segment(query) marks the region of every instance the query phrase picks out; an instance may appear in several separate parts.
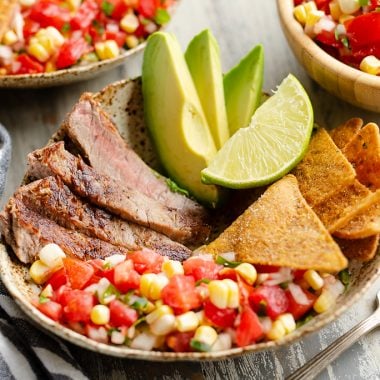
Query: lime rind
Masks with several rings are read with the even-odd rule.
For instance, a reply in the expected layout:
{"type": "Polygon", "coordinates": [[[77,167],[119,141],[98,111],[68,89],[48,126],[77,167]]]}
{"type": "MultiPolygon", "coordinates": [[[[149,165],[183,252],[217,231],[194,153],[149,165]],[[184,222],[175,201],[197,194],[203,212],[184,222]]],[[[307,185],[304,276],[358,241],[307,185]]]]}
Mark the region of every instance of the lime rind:
{"type": "Polygon", "coordinates": [[[298,80],[291,73],[280,85],[277,92],[260,107],[256,111],[249,126],[241,129],[233,136],[227,142],[212,160],[207,168],[202,171],[202,181],[236,189],[240,189],[261,186],[271,183],[285,175],[300,162],[306,152],[313,128],[313,110],[309,97],[298,80]]]}

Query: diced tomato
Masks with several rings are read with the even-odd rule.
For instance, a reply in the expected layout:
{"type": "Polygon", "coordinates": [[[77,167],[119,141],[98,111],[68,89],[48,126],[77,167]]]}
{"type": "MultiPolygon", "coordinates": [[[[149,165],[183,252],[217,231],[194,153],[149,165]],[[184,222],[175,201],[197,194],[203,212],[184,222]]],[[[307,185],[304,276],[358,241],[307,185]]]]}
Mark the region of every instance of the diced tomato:
{"type": "Polygon", "coordinates": [[[186,312],[190,310],[199,308],[201,305],[201,299],[195,288],[195,283],[194,278],[190,276],[180,275],[174,275],[170,280],[168,284],[164,288],[161,293],[161,296],[164,303],[172,307],[176,314],[180,314],[186,312]]]}
{"type": "Polygon", "coordinates": [[[127,34],[125,32],[121,31],[114,32],[108,31],[106,31],[105,34],[105,39],[108,40],[114,40],[118,45],[120,47],[124,46],[127,34]]]}
{"type": "Polygon", "coordinates": [[[163,261],[163,257],[154,251],[146,249],[143,250],[135,251],[128,254],[128,259],[133,260],[135,270],[140,274],[146,273],[157,273],[161,272],[161,269],[163,261]]]}
{"type": "Polygon", "coordinates": [[[29,18],[27,18],[24,20],[23,33],[24,37],[27,41],[33,34],[37,33],[40,28],[40,24],[38,22],[34,21],[29,18]]]}
{"type": "Polygon", "coordinates": [[[90,320],[90,316],[91,310],[94,305],[94,300],[93,296],[89,293],[82,290],[75,289],[73,290],[65,290],[61,297],[61,301],[64,301],[63,310],[65,319],[69,322],[87,322],[90,320]]]}
{"type": "Polygon", "coordinates": [[[318,9],[323,11],[327,14],[330,14],[330,11],[329,4],[331,0],[315,0],[316,5],[318,9]]]}
{"type": "Polygon", "coordinates": [[[96,18],[99,11],[98,3],[94,0],[84,0],[77,11],[75,15],[70,22],[71,28],[74,30],[83,30],[87,29],[96,18]]]}
{"type": "Polygon", "coordinates": [[[139,3],[137,10],[141,15],[147,18],[152,18],[155,16],[157,9],[160,5],[160,0],[140,0],[139,3]]]}
{"type": "Polygon", "coordinates": [[[66,41],[61,47],[58,53],[56,64],[57,68],[60,69],[68,67],[73,65],[78,62],[78,61],[82,56],[84,54],[90,50],[89,46],[83,37],[78,38],[72,38],[66,41]]]}
{"type": "Polygon", "coordinates": [[[218,327],[224,328],[233,327],[234,323],[237,316],[237,310],[230,308],[221,309],[217,307],[210,301],[206,301],[204,304],[204,311],[205,315],[214,325],[218,327]]]}
{"type": "Polygon", "coordinates": [[[305,270],[294,270],[293,273],[294,280],[299,280],[303,278],[304,274],[307,271],[305,270]]]}
{"type": "Polygon", "coordinates": [[[347,36],[349,40],[353,52],[358,49],[365,47],[376,46],[380,45],[380,12],[370,12],[372,13],[363,14],[356,17],[345,22],[347,32],[347,36]]]}
{"type": "Polygon", "coordinates": [[[63,259],[65,272],[67,276],[68,281],[73,289],[83,289],[89,281],[95,272],[93,266],[83,261],[76,259],[68,258],[63,259]]]}
{"type": "Polygon", "coordinates": [[[44,66],[39,62],[33,58],[26,54],[20,54],[17,58],[17,62],[21,63],[18,69],[14,74],[32,74],[44,72],[44,66]]]}
{"type": "Polygon", "coordinates": [[[333,31],[322,30],[315,38],[316,40],[322,44],[335,49],[338,49],[343,47],[343,45],[341,41],[336,39],[335,35],[333,31]]]}
{"type": "Polygon", "coordinates": [[[118,21],[122,19],[125,14],[130,10],[131,10],[131,5],[128,5],[128,2],[123,0],[98,0],[98,1],[102,7],[103,2],[105,1],[108,3],[106,16],[110,17],[113,19],[118,21]]]}
{"type": "Polygon", "coordinates": [[[49,284],[52,286],[53,290],[56,290],[67,283],[67,278],[66,273],[64,268],[61,268],[61,269],[53,273],[47,282],[47,284],[49,284]]]}
{"type": "Polygon", "coordinates": [[[305,1],[303,0],[294,0],[294,5],[296,6],[301,4],[305,1]]]}
{"type": "Polygon", "coordinates": [[[234,269],[230,268],[222,268],[218,273],[218,279],[230,279],[234,281],[237,281],[237,273],[234,269]]]}
{"type": "Polygon", "coordinates": [[[168,335],[166,339],[166,343],[170,349],[171,349],[175,352],[189,352],[191,351],[190,342],[194,335],[194,332],[175,332],[169,335],[168,335]]]}
{"type": "Polygon", "coordinates": [[[287,311],[289,303],[285,293],[283,289],[278,286],[267,286],[263,285],[253,290],[249,297],[249,302],[254,311],[258,313],[263,313],[273,319],[287,311]]]}
{"type": "Polygon", "coordinates": [[[93,266],[94,270],[95,270],[94,274],[97,275],[105,269],[103,269],[104,261],[101,259],[93,259],[91,260],[87,260],[86,262],[92,266],[93,266]]]}
{"type": "Polygon", "coordinates": [[[281,268],[277,266],[267,265],[258,264],[254,264],[255,268],[258,273],[274,273],[279,271],[280,269],[281,268]]]}
{"type": "Polygon", "coordinates": [[[60,31],[64,25],[70,21],[70,11],[67,9],[60,6],[57,2],[48,0],[38,1],[32,6],[30,13],[30,19],[34,21],[39,23],[42,28],[50,26],[54,27],[60,31]]]}
{"type": "Polygon", "coordinates": [[[371,11],[377,10],[375,9],[379,7],[380,7],[380,1],[378,0],[370,0],[369,9],[371,11]]]}
{"type": "Polygon", "coordinates": [[[42,303],[38,303],[37,306],[38,310],[50,318],[55,321],[60,321],[62,318],[62,307],[59,303],[52,301],[47,301],[49,302],[42,303]]]}
{"type": "Polygon", "coordinates": [[[242,311],[240,315],[240,322],[236,329],[236,342],[239,347],[243,347],[256,342],[256,341],[262,337],[263,333],[262,327],[259,320],[257,315],[249,306],[245,306],[242,311]]]}
{"type": "Polygon", "coordinates": [[[196,282],[202,279],[209,279],[211,280],[218,279],[218,274],[221,269],[223,269],[223,266],[217,264],[212,260],[207,259],[200,257],[194,257],[187,260],[183,262],[183,266],[185,275],[193,276],[196,282]]]}
{"type": "Polygon", "coordinates": [[[288,307],[287,311],[291,313],[294,317],[297,320],[301,318],[312,308],[314,303],[317,298],[317,296],[312,293],[308,291],[303,289],[303,291],[307,298],[308,302],[305,306],[296,302],[289,290],[286,291],[286,296],[288,300],[288,307]]]}
{"type": "Polygon", "coordinates": [[[110,312],[110,324],[114,326],[124,326],[129,327],[138,319],[138,315],[137,311],[129,307],[122,302],[118,300],[114,300],[109,304],[110,312]]]}
{"type": "Polygon", "coordinates": [[[133,289],[138,289],[140,285],[140,275],[134,270],[134,266],[132,260],[127,260],[115,266],[114,271],[114,280],[113,282],[117,289],[123,293],[125,293],[133,289]]]}

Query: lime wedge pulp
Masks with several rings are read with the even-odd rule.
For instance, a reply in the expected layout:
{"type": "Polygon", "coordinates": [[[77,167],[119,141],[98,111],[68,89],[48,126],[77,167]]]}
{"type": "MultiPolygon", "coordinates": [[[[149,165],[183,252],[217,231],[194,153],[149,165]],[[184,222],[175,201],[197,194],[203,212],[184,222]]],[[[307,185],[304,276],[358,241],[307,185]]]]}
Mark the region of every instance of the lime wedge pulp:
{"type": "Polygon", "coordinates": [[[208,167],[201,171],[203,183],[218,184],[229,188],[240,189],[261,186],[274,182],[294,168],[303,157],[307,149],[313,127],[313,109],[308,95],[298,80],[291,73],[283,81],[278,88],[276,93],[262,104],[255,112],[248,127],[239,129],[224,145],[213,158],[208,167]]]}

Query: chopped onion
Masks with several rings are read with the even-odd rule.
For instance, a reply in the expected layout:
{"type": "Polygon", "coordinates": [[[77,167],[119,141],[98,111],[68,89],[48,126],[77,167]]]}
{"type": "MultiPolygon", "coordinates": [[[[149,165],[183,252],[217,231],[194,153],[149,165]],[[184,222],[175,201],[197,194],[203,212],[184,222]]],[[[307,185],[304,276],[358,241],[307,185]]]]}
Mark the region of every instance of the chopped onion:
{"type": "Polygon", "coordinates": [[[87,329],[87,333],[88,337],[98,342],[103,343],[108,343],[108,335],[106,329],[103,327],[98,327],[100,328],[89,326],[88,324],[87,329]]]}
{"type": "Polygon", "coordinates": [[[148,332],[143,332],[136,337],[135,337],[131,343],[130,347],[134,349],[136,349],[150,351],[153,349],[156,343],[157,337],[154,335],[148,332]]]}
{"type": "Polygon", "coordinates": [[[289,268],[284,267],[279,270],[279,271],[274,273],[270,273],[268,279],[264,281],[264,285],[272,286],[277,285],[284,283],[289,282],[293,280],[292,270],[289,268]]]}
{"type": "Polygon", "coordinates": [[[0,63],[4,65],[10,64],[12,60],[12,50],[9,46],[1,45],[0,46],[0,63]]]}
{"type": "Polygon", "coordinates": [[[119,25],[116,23],[108,23],[106,26],[106,30],[110,32],[115,32],[115,33],[119,31],[119,25]]]}
{"type": "Polygon", "coordinates": [[[303,291],[301,287],[293,283],[289,283],[288,288],[295,302],[301,305],[308,305],[309,303],[309,301],[307,297],[303,291]]]}
{"type": "Polygon", "coordinates": [[[328,291],[336,298],[342,294],[344,293],[345,288],[341,281],[337,280],[333,283],[332,282],[325,285],[327,286],[324,288],[328,291]]]}
{"type": "Polygon", "coordinates": [[[266,334],[271,330],[272,326],[272,320],[268,317],[261,317],[260,320],[261,326],[264,334],[266,334]]]}
{"type": "Polygon", "coordinates": [[[314,33],[317,34],[321,33],[322,31],[326,31],[331,32],[335,29],[336,25],[336,23],[328,16],[324,17],[322,17],[314,26],[314,33]]]}
{"type": "Polygon", "coordinates": [[[18,40],[23,41],[24,39],[23,29],[24,27],[24,19],[19,9],[15,14],[13,19],[11,27],[15,32],[18,38],[18,40]]]}
{"type": "Polygon", "coordinates": [[[235,252],[225,252],[218,255],[220,256],[224,259],[228,261],[232,261],[232,262],[236,261],[236,256],[235,252]]]}
{"type": "Polygon", "coordinates": [[[144,28],[146,32],[150,34],[154,33],[157,29],[157,25],[155,23],[151,22],[149,22],[144,28]]]}
{"type": "Polygon", "coordinates": [[[339,35],[337,36],[344,35],[346,34],[346,29],[344,25],[345,24],[338,24],[336,28],[336,33],[339,35]]]}

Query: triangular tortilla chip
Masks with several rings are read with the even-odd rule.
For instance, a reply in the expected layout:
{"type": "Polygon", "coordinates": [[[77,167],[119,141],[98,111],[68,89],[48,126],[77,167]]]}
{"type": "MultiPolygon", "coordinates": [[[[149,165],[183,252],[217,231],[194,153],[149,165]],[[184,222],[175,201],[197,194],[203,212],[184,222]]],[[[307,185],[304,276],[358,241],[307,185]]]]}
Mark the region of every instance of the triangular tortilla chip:
{"type": "Polygon", "coordinates": [[[380,189],[380,138],[378,125],[374,123],[369,123],[361,129],[350,142],[346,145],[342,151],[343,153],[352,164],[354,167],[356,172],[357,178],[361,183],[374,190],[380,189]]]}
{"type": "Polygon", "coordinates": [[[18,2],[17,0],[0,0],[0,42],[11,24],[14,17],[18,2]]]}
{"type": "Polygon", "coordinates": [[[359,181],[355,180],[353,183],[341,188],[335,193],[331,195],[319,203],[313,206],[313,209],[330,233],[344,226],[359,213],[363,210],[367,210],[377,199],[373,199],[373,193],[371,192],[363,185],[359,181]]]}
{"type": "Polygon", "coordinates": [[[379,234],[362,239],[352,240],[336,239],[336,240],[345,256],[346,256],[350,259],[355,259],[361,261],[368,261],[372,259],[376,255],[378,247],[379,239],[379,234]]]}
{"type": "Polygon", "coordinates": [[[339,229],[334,232],[334,236],[345,239],[362,239],[380,233],[380,189],[374,193],[371,194],[371,197],[374,201],[370,207],[364,209],[359,213],[352,219],[344,227],[339,229]]]}
{"type": "Polygon", "coordinates": [[[337,146],[335,144],[325,129],[320,128],[312,138],[307,152],[304,158],[296,167],[292,172],[297,178],[301,192],[308,203],[312,206],[321,202],[329,196],[349,184],[354,182],[356,174],[353,168],[337,146]]]}
{"type": "Polygon", "coordinates": [[[335,128],[330,131],[330,135],[332,139],[339,149],[343,149],[352,139],[361,128],[363,125],[363,120],[359,118],[352,118],[335,128]]]}
{"type": "Polygon", "coordinates": [[[243,214],[214,241],[201,250],[215,255],[234,250],[238,261],[249,262],[256,264],[282,266],[300,269],[313,269],[328,272],[338,272],[347,266],[347,261],[334,241],[322,223],[303,198],[297,184],[296,177],[288,175],[269,187],[263,195],[246,210],[243,214]]]}

